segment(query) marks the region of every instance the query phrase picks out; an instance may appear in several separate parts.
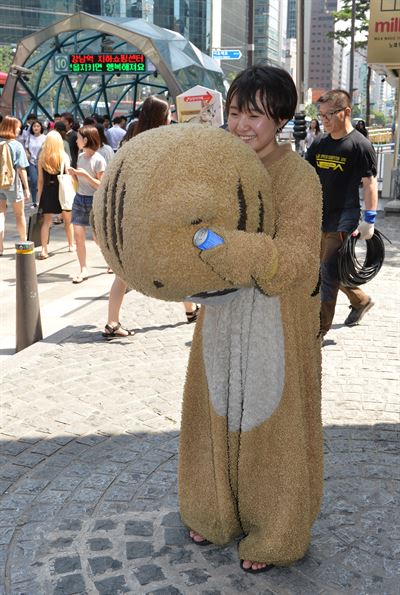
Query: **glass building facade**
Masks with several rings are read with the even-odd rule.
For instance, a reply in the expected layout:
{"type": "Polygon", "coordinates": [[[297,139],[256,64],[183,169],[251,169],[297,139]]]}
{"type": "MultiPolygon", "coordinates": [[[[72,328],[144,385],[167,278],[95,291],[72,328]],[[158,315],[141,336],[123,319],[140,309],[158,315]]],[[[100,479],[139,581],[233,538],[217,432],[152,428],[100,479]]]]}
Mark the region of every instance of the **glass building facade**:
{"type": "Polygon", "coordinates": [[[296,39],[296,31],[297,27],[296,22],[296,16],[297,0],[288,0],[287,26],[287,38],[292,39],[296,39]]]}
{"type": "Polygon", "coordinates": [[[211,0],[141,0],[127,4],[126,15],[131,17],[142,18],[158,26],[179,32],[183,36],[188,39],[202,51],[208,54],[210,49],[211,21],[211,0]]]}
{"type": "Polygon", "coordinates": [[[281,2],[278,0],[255,0],[254,28],[254,43],[255,47],[254,56],[254,63],[266,63],[275,66],[282,66],[282,60],[281,18],[281,2]]]}
{"type": "Polygon", "coordinates": [[[246,67],[247,63],[247,31],[248,27],[247,16],[247,0],[232,0],[228,2],[221,1],[221,44],[222,48],[235,49],[239,49],[242,53],[242,58],[239,60],[233,60],[221,61],[221,66],[228,79],[233,79],[235,75],[246,67]]]}
{"type": "Polygon", "coordinates": [[[44,28],[61,19],[77,11],[81,10],[95,14],[100,14],[100,8],[101,4],[100,0],[0,0],[0,45],[15,45],[24,37],[29,35],[38,30],[44,28]]]}
{"type": "Polygon", "coordinates": [[[78,11],[83,11],[93,15],[115,17],[142,18],[148,22],[178,32],[193,43],[203,52],[209,53],[211,41],[211,8],[212,0],[5,0],[0,0],[0,45],[16,45],[22,38],[78,11]]]}

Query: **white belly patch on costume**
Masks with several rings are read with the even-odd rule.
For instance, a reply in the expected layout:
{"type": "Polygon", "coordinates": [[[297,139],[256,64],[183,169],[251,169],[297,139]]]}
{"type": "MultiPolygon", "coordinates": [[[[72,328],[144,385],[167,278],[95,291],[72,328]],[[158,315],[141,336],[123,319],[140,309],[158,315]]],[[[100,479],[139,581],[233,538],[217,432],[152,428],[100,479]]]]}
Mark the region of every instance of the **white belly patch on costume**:
{"type": "Polygon", "coordinates": [[[212,305],[212,299],[207,302],[202,330],[203,354],[210,398],[217,415],[227,416],[229,431],[248,431],[258,426],[271,416],[281,400],[285,377],[284,338],[279,298],[265,296],[256,288],[242,288],[235,292],[233,300],[220,305],[212,305]]]}

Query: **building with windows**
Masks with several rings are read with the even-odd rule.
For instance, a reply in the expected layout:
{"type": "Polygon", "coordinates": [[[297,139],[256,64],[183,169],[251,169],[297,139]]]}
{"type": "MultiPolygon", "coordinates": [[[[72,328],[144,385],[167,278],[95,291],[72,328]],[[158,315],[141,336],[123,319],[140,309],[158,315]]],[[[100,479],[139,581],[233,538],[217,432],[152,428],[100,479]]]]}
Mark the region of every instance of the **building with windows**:
{"type": "Polygon", "coordinates": [[[100,14],[100,10],[101,4],[100,0],[0,0],[0,45],[16,45],[22,38],[50,25],[59,20],[75,12],[80,10],[96,14],[100,14]]]}
{"type": "Polygon", "coordinates": [[[288,39],[296,39],[296,16],[297,0],[288,0],[287,17],[287,24],[286,31],[287,35],[286,35],[288,39]]]}
{"type": "Polygon", "coordinates": [[[266,63],[275,66],[284,66],[285,60],[285,48],[284,39],[286,36],[287,12],[287,2],[280,0],[255,0],[254,23],[254,43],[255,47],[254,54],[254,63],[266,63]]]}
{"type": "MultiPolygon", "coordinates": [[[[15,45],[23,38],[64,18],[78,11],[83,11],[93,15],[99,15],[109,17],[141,18],[156,25],[178,32],[188,39],[202,51],[209,53],[211,42],[211,18],[212,0],[144,0],[0,0],[0,45],[15,45]]],[[[246,4],[242,0],[240,4],[246,4]]]]}
{"type": "Polygon", "coordinates": [[[337,43],[327,35],[334,31],[334,19],[331,13],[337,10],[337,0],[311,0],[311,14],[308,63],[308,86],[316,90],[319,95],[323,92],[331,89],[340,85],[341,77],[341,72],[337,62],[341,59],[340,51],[337,43]]]}
{"type": "Polygon", "coordinates": [[[223,0],[213,0],[212,5],[212,23],[211,50],[224,49],[240,50],[242,57],[238,60],[221,60],[220,65],[223,70],[225,75],[228,80],[233,80],[237,73],[244,69],[247,64],[248,25],[247,14],[247,0],[232,0],[229,3],[223,0]]]}

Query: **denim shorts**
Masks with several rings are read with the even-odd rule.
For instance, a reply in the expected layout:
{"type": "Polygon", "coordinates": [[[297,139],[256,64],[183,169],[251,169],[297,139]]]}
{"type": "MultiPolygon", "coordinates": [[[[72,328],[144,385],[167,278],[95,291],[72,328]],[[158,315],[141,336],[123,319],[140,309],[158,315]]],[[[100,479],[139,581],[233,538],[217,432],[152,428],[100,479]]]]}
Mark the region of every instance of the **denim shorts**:
{"type": "Polygon", "coordinates": [[[24,199],[23,189],[21,184],[18,179],[16,188],[14,186],[9,189],[0,189],[0,200],[4,200],[8,203],[11,203],[23,201],[24,199]]]}
{"type": "Polygon", "coordinates": [[[83,226],[90,226],[90,215],[92,208],[93,196],[88,196],[82,195],[77,193],[74,199],[72,209],[72,224],[83,226]]]}

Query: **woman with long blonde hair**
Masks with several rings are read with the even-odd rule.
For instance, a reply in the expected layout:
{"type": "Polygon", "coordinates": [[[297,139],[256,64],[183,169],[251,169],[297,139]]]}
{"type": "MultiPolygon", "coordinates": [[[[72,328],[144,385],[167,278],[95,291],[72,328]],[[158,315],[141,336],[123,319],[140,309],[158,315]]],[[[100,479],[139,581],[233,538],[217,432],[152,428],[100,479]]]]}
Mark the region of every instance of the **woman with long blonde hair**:
{"type": "Polygon", "coordinates": [[[44,219],[41,231],[41,237],[42,249],[38,259],[44,260],[48,258],[48,252],[47,247],[49,232],[52,223],[53,215],[63,213],[64,226],[70,252],[74,251],[73,236],[73,229],[71,223],[71,211],[62,210],[58,197],[59,191],[59,184],[57,176],[63,167],[64,174],[70,166],[70,159],[64,149],[63,140],[59,132],[53,130],[47,134],[39,155],[38,164],[38,195],[39,209],[44,213],[44,219]]]}

